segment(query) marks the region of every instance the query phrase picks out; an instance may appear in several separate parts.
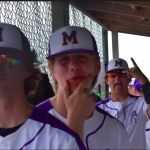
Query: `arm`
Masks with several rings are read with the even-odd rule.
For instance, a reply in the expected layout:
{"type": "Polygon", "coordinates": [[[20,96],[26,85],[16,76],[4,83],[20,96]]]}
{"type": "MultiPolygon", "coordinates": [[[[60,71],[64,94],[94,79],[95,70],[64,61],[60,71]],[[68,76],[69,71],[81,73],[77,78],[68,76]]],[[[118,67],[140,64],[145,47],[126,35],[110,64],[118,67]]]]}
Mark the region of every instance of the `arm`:
{"type": "Polygon", "coordinates": [[[64,87],[64,95],[65,103],[67,110],[67,118],[66,125],[69,127],[80,136],[81,139],[84,143],[84,132],[83,134],[84,128],[84,122],[87,118],[91,116],[94,111],[95,107],[95,104],[91,95],[91,91],[92,89],[91,84],[92,86],[93,77],[92,75],[88,75],[78,86],[72,94],[70,91],[69,84],[70,83],[66,81],[66,83],[64,87]]]}
{"type": "Polygon", "coordinates": [[[135,78],[139,81],[141,82],[143,94],[144,94],[145,100],[147,104],[148,114],[150,117],[150,84],[147,78],[140,69],[137,65],[133,58],[131,58],[132,64],[133,62],[134,67],[129,69],[128,71],[124,71],[122,72],[126,73],[131,76],[135,78]]]}

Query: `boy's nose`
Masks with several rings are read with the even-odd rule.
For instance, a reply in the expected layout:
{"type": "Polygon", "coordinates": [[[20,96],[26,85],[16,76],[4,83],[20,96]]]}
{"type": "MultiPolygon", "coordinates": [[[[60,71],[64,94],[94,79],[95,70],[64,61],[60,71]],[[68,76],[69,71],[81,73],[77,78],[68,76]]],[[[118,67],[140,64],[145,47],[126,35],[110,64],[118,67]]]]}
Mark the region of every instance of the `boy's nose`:
{"type": "Polygon", "coordinates": [[[71,71],[77,70],[81,68],[80,67],[77,60],[73,58],[70,60],[70,62],[69,67],[71,71]]]}

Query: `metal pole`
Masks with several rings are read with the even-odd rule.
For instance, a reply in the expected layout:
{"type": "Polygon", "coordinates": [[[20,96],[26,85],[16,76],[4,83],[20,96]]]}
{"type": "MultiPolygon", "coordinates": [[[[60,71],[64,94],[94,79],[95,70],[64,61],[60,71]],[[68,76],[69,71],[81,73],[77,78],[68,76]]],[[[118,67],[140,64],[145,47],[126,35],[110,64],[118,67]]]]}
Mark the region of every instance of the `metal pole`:
{"type": "MultiPolygon", "coordinates": [[[[102,28],[102,33],[103,39],[102,37],[103,41],[103,51],[104,55],[103,60],[105,67],[105,71],[108,64],[108,60],[109,62],[108,57],[108,34],[107,30],[103,29],[102,28]]],[[[109,91],[109,87],[105,82],[105,99],[108,95],[109,91]]]]}

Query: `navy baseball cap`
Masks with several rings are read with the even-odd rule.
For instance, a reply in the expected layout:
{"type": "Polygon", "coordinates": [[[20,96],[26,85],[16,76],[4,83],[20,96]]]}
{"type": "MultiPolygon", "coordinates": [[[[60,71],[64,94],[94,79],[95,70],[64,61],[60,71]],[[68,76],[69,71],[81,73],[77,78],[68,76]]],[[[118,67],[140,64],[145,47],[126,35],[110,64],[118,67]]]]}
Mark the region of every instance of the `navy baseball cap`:
{"type": "Polygon", "coordinates": [[[64,27],[59,29],[54,32],[51,36],[49,42],[48,48],[49,48],[48,52],[48,56],[47,59],[52,57],[56,55],[68,53],[77,52],[94,52],[98,54],[99,54],[98,51],[97,47],[96,42],[92,34],[85,28],[80,27],[76,26],[66,26],[64,27]]]}
{"type": "Polygon", "coordinates": [[[25,53],[30,52],[30,45],[28,40],[23,33],[17,26],[9,24],[4,23],[0,23],[0,50],[9,51],[21,52],[25,53]]]}
{"type": "Polygon", "coordinates": [[[142,91],[141,84],[141,82],[137,82],[135,85],[135,91],[142,91]]]}
{"type": "Polygon", "coordinates": [[[106,69],[106,73],[107,73],[114,70],[123,70],[121,71],[125,70],[129,70],[129,69],[128,65],[126,61],[120,58],[116,58],[111,60],[110,60],[108,64],[106,69]]]}

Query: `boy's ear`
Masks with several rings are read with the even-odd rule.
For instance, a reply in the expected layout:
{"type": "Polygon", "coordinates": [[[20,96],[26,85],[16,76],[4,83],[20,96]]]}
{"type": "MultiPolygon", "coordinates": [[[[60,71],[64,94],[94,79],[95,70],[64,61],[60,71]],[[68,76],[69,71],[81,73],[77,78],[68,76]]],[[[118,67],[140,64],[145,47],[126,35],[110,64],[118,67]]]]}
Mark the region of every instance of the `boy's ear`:
{"type": "Polygon", "coordinates": [[[52,78],[52,80],[56,80],[54,73],[52,73],[49,69],[50,74],[52,78]]]}
{"type": "Polygon", "coordinates": [[[95,71],[95,75],[98,75],[101,69],[101,67],[100,58],[99,61],[95,71]]]}

